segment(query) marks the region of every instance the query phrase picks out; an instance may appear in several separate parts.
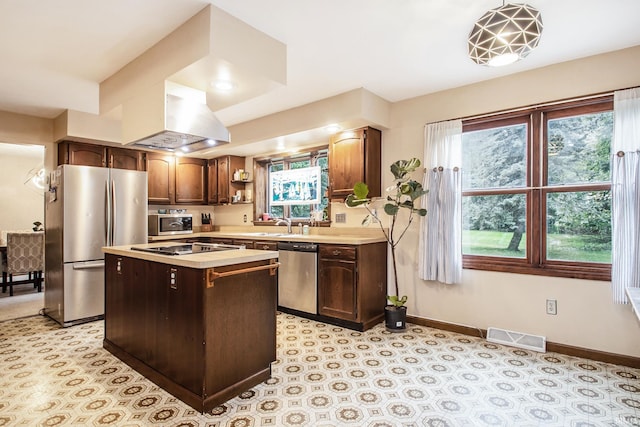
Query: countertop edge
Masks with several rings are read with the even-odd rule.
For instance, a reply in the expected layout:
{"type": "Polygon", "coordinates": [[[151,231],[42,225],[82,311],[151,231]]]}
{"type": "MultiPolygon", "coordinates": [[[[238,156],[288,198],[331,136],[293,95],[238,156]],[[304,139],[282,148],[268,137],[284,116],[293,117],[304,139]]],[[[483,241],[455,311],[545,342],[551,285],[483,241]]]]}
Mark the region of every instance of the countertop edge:
{"type": "Polygon", "coordinates": [[[245,232],[226,232],[215,231],[211,232],[196,232],[188,234],[181,234],[166,236],[149,236],[149,242],[158,242],[202,237],[219,238],[231,238],[241,240],[268,241],[295,242],[304,242],[313,243],[361,245],[375,243],[386,242],[385,236],[350,236],[311,234],[308,235],[294,234],[283,236],[277,236],[259,235],[259,233],[245,232]]]}
{"type": "Polygon", "coordinates": [[[213,252],[200,253],[172,256],[132,250],[131,247],[139,247],[141,248],[157,246],[157,241],[156,244],[145,244],[102,247],[104,253],[122,256],[149,261],[178,266],[199,269],[204,269],[274,259],[278,259],[278,251],[272,251],[248,249],[244,250],[236,250],[211,253],[213,252]]]}

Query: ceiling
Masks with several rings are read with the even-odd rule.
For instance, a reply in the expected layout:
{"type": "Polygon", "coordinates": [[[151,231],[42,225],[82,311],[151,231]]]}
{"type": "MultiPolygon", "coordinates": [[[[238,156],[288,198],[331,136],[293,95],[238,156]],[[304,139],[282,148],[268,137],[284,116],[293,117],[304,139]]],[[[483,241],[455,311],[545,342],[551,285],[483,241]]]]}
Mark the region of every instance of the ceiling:
{"type": "Polygon", "coordinates": [[[640,0],[527,0],[541,12],[545,28],[538,48],[521,62],[502,68],[489,68],[474,64],[467,56],[466,38],[474,23],[483,13],[502,4],[499,0],[326,0],[314,3],[297,0],[64,0],[60,1],[24,0],[5,0],[0,3],[0,59],[0,110],[52,118],[67,109],[98,114],[99,83],[119,70],[210,3],[285,44],[287,48],[287,84],[257,97],[222,109],[215,113],[226,127],[362,87],[392,102],[535,68],[640,44],[640,0]]]}

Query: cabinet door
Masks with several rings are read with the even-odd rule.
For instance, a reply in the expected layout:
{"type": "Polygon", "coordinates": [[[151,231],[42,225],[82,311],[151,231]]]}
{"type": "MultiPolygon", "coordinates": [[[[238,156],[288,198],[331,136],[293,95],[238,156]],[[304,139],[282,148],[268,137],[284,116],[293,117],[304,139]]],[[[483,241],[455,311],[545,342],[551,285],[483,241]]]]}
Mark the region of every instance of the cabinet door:
{"type": "Polygon", "coordinates": [[[162,316],[158,319],[161,333],[157,335],[157,364],[154,368],[197,395],[202,394],[203,380],[204,335],[203,322],[203,302],[202,295],[205,284],[204,275],[205,270],[178,267],[157,263],[149,263],[156,270],[150,278],[156,286],[156,291],[161,295],[158,306],[162,316]]]}
{"type": "Polygon", "coordinates": [[[331,137],[329,151],[329,164],[330,198],[344,198],[352,192],[355,182],[365,182],[370,187],[369,197],[380,197],[381,173],[381,134],[379,130],[371,128],[365,128],[341,133],[331,137]]]}
{"type": "Polygon", "coordinates": [[[101,167],[105,167],[106,147],[98,145],[79,143],[72,142],[70,143],[63,143],[59,146],[59,150],[66,150],[66,156],[59,154],[59,158],[66,158],[66,161],[60,162],[75,165],[79,165],[101,167]]]}
{"type": "Polygon", "coordinates": [[[157,153],[147,153],[147,160],[148,184],[148,202],[151,204],[173,204],[175,201],[175,170],[174,157],[170,155],[166,155],[157,153]]]}
{"type": "Polygon", "coordinates": [[[205,204],[207,199],[206,187],[207,179],[207,161],[203,159],[191,158],[176,158],[175,165],[175,203],[192,204],[205,204]]]}
{"type": "Polygon", "coordinates": [[[218,204],[225,204],[230,203],[229,186],[230,188],[230,174],[229,170],[230,166],[229,161],[229,156],[227,156],[218,158],[218,172],[217,176],[218,186],[218,204]]]}
{"type": "Polygon", "coordinates": [[[121,257],[106,253],[105,260],[105,313],[109,313],[105,318],[105,338],[124,350],[138,357],[142,357],[145,352],[146,343],[138,338],[148,336],[144,332],[147,328],[145,307],[148,299],[146,287],[148,282],[145,278],[145,265],[143,261],[126,257],[121,257]]]}
{"type": "Polygon", "coordinates": [[[208,204],[218,204],[218,159],[209,159],[208,162],[207,174],[208,178],[208,204]]]}
{"type": "Polygon", "coordinates": [[[319,314],[331,317],[352,321],[357,320],[357,280],[356,251],[354,247],[326,245],[320,245],[318,293],[319,314]]]}
{"type": "Polygon", "coordinates": [[[364,141],[362,138],[362,131],[351,131],[342,133],[332,138],[329,150],[329,169],[331,193],[332,197],[337,197],[346,196],[351,193],[355,183],[359,181],[364,181],[364,164],[363,160],[364,146],[364,141]]]}
{"type": "Polygon", "coordinates": [[[107,148],[107,167],[113,168],[145,171],[144,157],[144,153],[136,150],[120,148],[111,148],[107,148]]]}

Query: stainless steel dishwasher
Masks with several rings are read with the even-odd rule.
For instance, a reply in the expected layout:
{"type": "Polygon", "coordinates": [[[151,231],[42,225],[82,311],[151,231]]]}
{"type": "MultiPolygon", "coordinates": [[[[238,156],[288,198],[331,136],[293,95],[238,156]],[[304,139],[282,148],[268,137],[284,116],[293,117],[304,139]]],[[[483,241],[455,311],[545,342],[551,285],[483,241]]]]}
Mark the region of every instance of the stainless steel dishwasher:
{"type": "Polygon", "coordinates": [[[313,243],[278,242],[280,268],[278,270],[278,306],[312,314],[317,314],[317,261],[318,245],[313,243]]]}

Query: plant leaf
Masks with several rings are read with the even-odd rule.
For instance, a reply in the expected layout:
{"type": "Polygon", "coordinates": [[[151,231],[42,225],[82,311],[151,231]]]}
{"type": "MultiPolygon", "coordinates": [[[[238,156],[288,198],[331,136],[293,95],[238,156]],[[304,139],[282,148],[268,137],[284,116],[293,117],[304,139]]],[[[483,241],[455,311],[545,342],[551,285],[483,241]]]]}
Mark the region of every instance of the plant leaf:
{"type": "Polygon", "coordinates": [[[421,163],[419,159],[414,157],[408,160],[399,160],[393,163],[390,167],[391,171],[396,179],[401,179],[405,177],[409,173],[413,172],[420,167],[421,163]]]}
{"type": "Polygon", "coordinates": [[[405,304],[407,300],[407,296],[405,294],[402,298],[398,298],[398,296],[394,295],[389,295],[391,296],[387,296],[387,298],[391,304],[397,307],[402,307],[400,306],[406,305],[405,304]]]}
{"type": "Polygon", "coordinates": [[[345,204],[349,207],[355,207],[363,205],[368,203],[370,201],[367,199],[361,199],[357,198],[352,194],[351,194],[347,196],[345,200],[345,204]]]}
{"type": "Polygon", "coordinates": [[[396,205],[391,203],[388,203],[384,205],[384,210],[386,214],[392,216],[396,214],[399,210],[399,206],[396,205]]]}
{"type": "Polygon", "coordinates": [[[369,191],[368,185],[366,183],[362,182],[357,182],[354,186],[354,187],[353,191],[357,199],[366,199],[368,195],[369,191]]]}
{"type": "Polygon", "coordinates": [[[415,212],[420,216],[426,216],[427,212],[427,210],[422,208],[420,209],[416,209],[415,212]]]}

